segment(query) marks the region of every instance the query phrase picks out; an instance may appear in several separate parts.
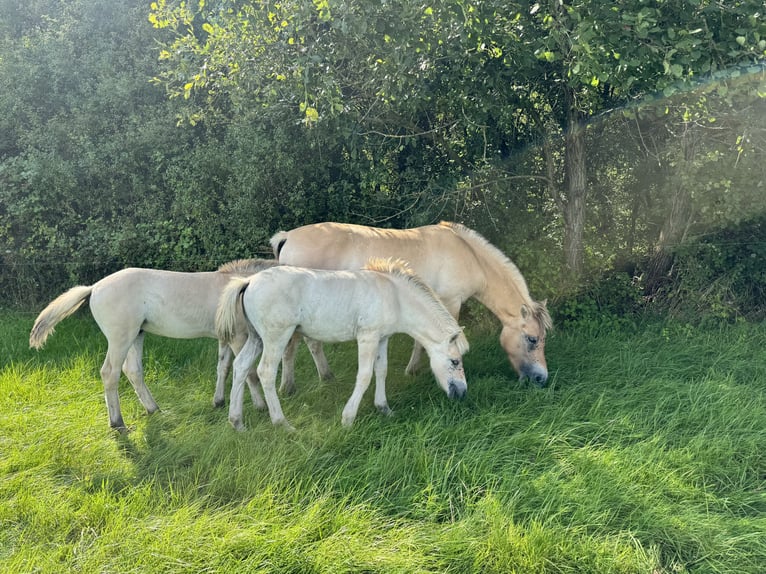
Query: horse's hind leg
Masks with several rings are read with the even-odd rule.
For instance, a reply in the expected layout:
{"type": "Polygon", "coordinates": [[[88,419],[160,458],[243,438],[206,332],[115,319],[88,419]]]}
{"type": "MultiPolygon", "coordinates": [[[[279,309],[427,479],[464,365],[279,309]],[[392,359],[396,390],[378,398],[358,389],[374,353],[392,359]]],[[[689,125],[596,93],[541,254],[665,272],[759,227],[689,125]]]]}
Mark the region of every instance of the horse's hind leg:
{"type": "Polygon", "coordinates": [[[280,425],[291,431],[294,430],[284,416],[276,390],[276,376],[280,362],[293,334],[292,330],[287,330],[268,342],[264,339],[263,344],[264,348],[262,357],[258,366],[257,371],[268,407],[271,420],[274,425],[280,425]]]}
{"type": "MultiPolygon", "coordinates": [[[[253,404],[258,410],[262,410],[266,408],[266,403],[265,403],[260,390],[260,382],[257,377],[254,359],[246,377],[246,381],[250,392],[253,404]]],[[[237,356],[241,351],[250,336],[254,338],[253,342],[256,346],[254,354],[254,358],[260,354],[262,347],[262,343],[260,338],[254,330],[251,330],[248,335],[241,337],[236,337],[230,344],[230,352],[232,356],[237,356]]],[[[224,383],[221,382],[221,405],[223,404],[224,388],[224,383]]],[[[226,375],[221,380],[225,381],[226,375]]],[[[218,393],[218,386],[215,392],[218,393]]]]}
{"type": "Polygon", "coordinates": [[[141,403],[149,415],[159,410],[158,406],[146,385],[144,380],[142,360],[144,333],[140,332],[129,348],[125,359],[122,366],[122,369],[133,387],[141,403]]]}
{"type": "MultiPolygon", "coordinates": [[[[256,365],[253,363],[250,368],[246,378],[246,381],[251,395],[252,401],[256,409],[263,410],[267,408],[267,405],[261,393],[261,384],[257,374],[256,365]]],[[[256,341],[257,347],[256,356],[262,352],[263,348],[262,342],[259,336],[256,336],[256,341]]]]}
{"type": "Polygon", "coordinates": [[[323,343],[306,337],[303,338],[311,354],[318,372],[321,380],[326,381],[331,381],[334,379],[334,375],[330,368],[329,364],[323,350],[323,343]]]}
{"type": "Polygon", "coordinates": [[[388,336],[380,340],[374,366],[376,386],[375,387],[375,394],[374,403],[377,409],[382,413],[388,416],[393,414],[392,410],[388,406],[385,388],[385,381],[387,374],[387,360],[388,336]]]}
{"type": "MultiPolygon", "coordinates": [[[[255,360],[262,350],[262,344],[259,337],[253,334],[247,338],[244,346],[236,352],[236,357],[233,363],[233,368],[232,385],[230,397],[229,412],[229,421],[236,430],[244,430],[245,427],[242,420],[242,416],[244,393],[244,386],[255,360]]],[[[251,385],[251,393],[254,391],[251,385]]]]}
{"type": "Polygon", "coordinates": [[[279,392],[285,395],[291,395],[296,392],[294,371],[295,365],[295,357],[298,345],[301,337],[299,333],[294,332],[285,349],[282,358],[282,367],[281,382],[279,392]]]}
{"type": "Polygon", "coordinates": [[[225,402],[225,382],[230,370],[234,355],[233,351],[229,345],[218,340],[218,352],[217,375],[216,384],[213,402],[214,407],[222,407],[225,402]]]}
{"type": "Polygon", "coordinates": [[[127,350],[126,346],[117,344],[112,341],[108,341],[108,348],[106,356],[100,372],[104,388],[104,392],[105,400],[108,412],[110,426],[121,431],[125,431],[126,427],[121,412],[119,394],[118,390],[121,371],[121,366],[127,354],[127,350]]]}
{"type": "MultiPolygon", "coordinates": [[[[294,371],[295,357],[300,338],[301,336],[296,332],[291,339],[286,348],[282,360],[282,374],[280,388],[280,393],[287,395],[291,395],[296,392],[294,371]]],[[[304,336],[304,340],[311,354],[321,380],[326,381],[332,381],[334,377],[326,357],[323,350],[323,343],[304,336]]]]}

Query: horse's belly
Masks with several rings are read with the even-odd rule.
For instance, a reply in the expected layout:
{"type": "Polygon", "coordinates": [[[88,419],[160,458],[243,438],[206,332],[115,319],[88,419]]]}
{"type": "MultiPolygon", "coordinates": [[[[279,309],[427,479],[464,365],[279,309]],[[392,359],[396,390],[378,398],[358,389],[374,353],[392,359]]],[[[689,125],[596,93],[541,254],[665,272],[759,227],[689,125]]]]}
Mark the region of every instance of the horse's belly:
{"type": "Polygon", "coordinates": [[[206,326],[197,324],[180,321],[168,321],[161,323],[145,322],[142,326],[142,330],[146,332],[170,338],[184,339],[201,338],[215,338],[216,336],[214,331],[206,326]]]}
{"type": "Polygon", "coordinates": [[[345,309],[335,307],[331,308],[315,308],[308,312],[303,314],[302,319],[297,328],[301,333],[315,340],[326,342],[341,342],[355,340],[362,333],[382,332],[386,330],[388,321],[381,314],[376,304],[372,303],[369,307],[363,310],[351,305],[345,309]]]}
{"type": "Polygon", "coordinates": [[[297,329],[300,333],[312,339],[319,341],[328,343],[349,341],[355,339],[357,332],[351,325],[347,325],[330,328],[326,325],[306,324],[300,324],[297,329]]]}
{"type": "Polygon", "coordinates": [[[184,305],[175,305],[170,302],[146,302],[144,309],[144,321],[141,327],[144,331],[162,336],[173,338],[185,338],[216,337],[214,307],[202,305],[200,301],[196,301],[192,304],[184,305]]]}

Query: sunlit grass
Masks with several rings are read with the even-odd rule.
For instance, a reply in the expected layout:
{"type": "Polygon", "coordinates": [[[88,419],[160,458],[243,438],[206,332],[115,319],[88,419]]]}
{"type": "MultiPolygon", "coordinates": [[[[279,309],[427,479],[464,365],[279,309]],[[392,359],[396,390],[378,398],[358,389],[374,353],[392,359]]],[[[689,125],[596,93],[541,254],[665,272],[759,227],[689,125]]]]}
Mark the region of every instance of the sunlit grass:
{"type": "Polygon", "coordinates": [[[427,371],[413,378],[402,375],[409,351],[409,341],[398,337],[391,346],[388,394],[394,417],[383,417],[374,409],[370,390],[352,430],[340,426],[340,413],[353,385],[356,363],[354,344],[327,347],[337,381],[320,384],[305,348],[298,357],[299,393],[282,399],[286,416],[299,430],[291,434],[272,427],[265,413],[245,407],[246,432],[236,433],[226,422],[226,411],[212,408],[216,351],[213,340],[183,341],[148,338],[145,347],[146,380],[163,412],[147,417],[126,381],[121,386],[122,409],[131,432],[121,436],[109,430],[98,372],[106,344],[87,314],[66,320],[40,353],[26,349],[31,316],[5,312],[0,347],[5,354],[0,363],[0,570],[11,572],[554,572],[762,572],[766,559],[766,401],[766,326],[739,325],[704,331],[678,325],[648,325],[631,334],[554,332],[547,346],[552,385],[542,390],[517,383],[493,334],[471,333],[472,351],[465,357],[470,396],[463,402],[450,402],[427,371]]]}

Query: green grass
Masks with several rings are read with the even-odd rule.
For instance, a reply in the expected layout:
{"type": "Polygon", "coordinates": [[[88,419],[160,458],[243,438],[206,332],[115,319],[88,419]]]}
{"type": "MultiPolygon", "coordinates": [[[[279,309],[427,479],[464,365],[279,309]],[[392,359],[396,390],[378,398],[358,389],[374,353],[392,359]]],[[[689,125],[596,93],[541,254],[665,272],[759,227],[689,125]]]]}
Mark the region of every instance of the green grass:
{"type": "Polygon", "coordinates": [[[493,334],[471,333],[472,350],[466,357],[470,398],[451,403],[426,371],[414,378],[402,375],[410,345],[404,337],[391,344],[388,394],[395,416],[385,419],[373,408],[371,388],[352,430],[341,428],[339,416],[353,384],[356,366],[354,344],[327,347],[337,381],[320,384],[305,348],[298,357],[299,394],[282,400],[286,416],[298,429],[293,435],[272,427],[266,414],[245,406],[246,431],[238,434],[227,424],[226,411],[212,408],[216,351],[213,340],[185,341],[148,338],[145,347],[146,380],[163,411],[147,417],[126,381],[121,386],[123,415],[133,431],[123,436],[109,430],[98,372],[106,344],[86,312],[65,321],[40,353],[26,348],[33,315],[3,311],[0,355],[0,572],[223,572],[582,573],[763,572],[766,568],[766,326],[745,324],[704,330],[677,325],[648,325],[631,332],[553,332],[547,350],[552,385],[542,391],[517,382],[493,334]]]}

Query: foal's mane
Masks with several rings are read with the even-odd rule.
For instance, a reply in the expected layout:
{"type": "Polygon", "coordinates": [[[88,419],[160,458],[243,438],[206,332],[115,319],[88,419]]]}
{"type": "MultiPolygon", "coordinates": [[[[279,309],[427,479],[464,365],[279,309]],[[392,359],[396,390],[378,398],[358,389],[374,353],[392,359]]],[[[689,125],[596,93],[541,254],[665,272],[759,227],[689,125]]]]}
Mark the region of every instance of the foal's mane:
{"type": "Polygon", "coordinates": [[[403,278],[411,282],[431,297],[436,298],[436,296],[432,289],[426,284],[422,280],[410,267],[408,262],[402,259],[370,257],[365,265],[364,269],[388,274],[403,278]]]}
{"type": "MultiPolygon", "coordinates": [[[[455,333],[463,333],[454,318],[444,306],[432,288],[423,281],[409,266],[405,260],[400,259],[371,257],[365,265],[364,269],[383,273],[400,278],[414,287],[416,292],[429,301],[429,305],[437,316],[439,323],[445,331],[455,326],[455,333]]],[[[463,340],[459,344],[462,353],[468,352],[468,344],[464,337],[459,338],[463,340]]]]}
{"type": "Polygon", "coordinates": [[[252,274],[277,265],[278,261],[274,260],[260,259],[255,258],[253,259],[239,259],[222,264],[217,270],[219,273],[229,273],[252,274]]]}
{"type": "Polygon", "coordinates": [[[532,300],[525,279],[516,265],[499,249],[477,232],[459,223],[444,221],[440,221],[439,226],[449,228],[468,243],[477,252],[482,254],[491,262],[504,269],[512,280],[522,298],[534,317],[545,330],[552,329],[552,321],[545,304],[532,300]]]}

